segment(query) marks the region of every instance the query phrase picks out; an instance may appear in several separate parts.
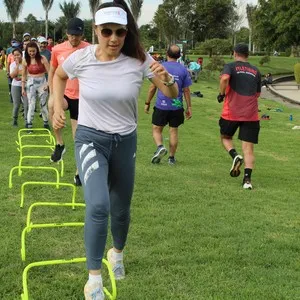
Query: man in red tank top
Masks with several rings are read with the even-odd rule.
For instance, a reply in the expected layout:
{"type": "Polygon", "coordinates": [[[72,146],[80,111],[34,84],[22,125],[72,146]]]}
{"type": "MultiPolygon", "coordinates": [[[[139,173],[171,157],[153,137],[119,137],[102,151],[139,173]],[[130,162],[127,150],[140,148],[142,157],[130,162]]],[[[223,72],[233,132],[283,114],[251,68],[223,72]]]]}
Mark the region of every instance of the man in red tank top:
{"type": "Polygon", "coordinates": [[[219,123],[220,127],[221,139],[224,147],[229,153],[233,160],[230,175],[237,178],[240,174],[240,166],[245,162],[244,176],[242,185],[244,189],[252,189],[251,178],[252,170],[254,166],[254,144],[258,144],[258,138],[260,127],[258,113],[258,100],[261,90],[261,75],[258,69],[254,66],[247,62],[249,52],[247,44],[237,44],[234,49],[234,57],[235,61],[225,65],[220,80],[220,93],[217,98],[220,103],[225,99],[221,117],[219,123]],[[232,137],[239,128],[239,133],[238,137],[242,142],[242,150],[245,158],[238,154],[234,147],[232,137]]]}

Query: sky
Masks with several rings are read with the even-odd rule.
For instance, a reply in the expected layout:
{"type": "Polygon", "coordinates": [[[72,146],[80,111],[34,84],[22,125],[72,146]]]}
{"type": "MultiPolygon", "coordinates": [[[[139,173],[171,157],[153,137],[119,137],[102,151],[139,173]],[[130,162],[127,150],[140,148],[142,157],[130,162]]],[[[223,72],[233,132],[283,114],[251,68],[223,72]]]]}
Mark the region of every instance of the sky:
{"type": "MultiPolygon", "coordinates": [[[[25,0],[22,11],[20,17],[18,21],[22,21],[31,13],[38,19],[45,19],[45,14],[40,0],[25,0]]],[[[146,24],[152,21],[154,14],[157,9],[159,4],[163,3],[163,0],[144,0],[141,17],[139,18],[138,23],[139,26],[146,24]]],[[[59,17],[63,15],[59,7],[59,3],[63,3],[63,0],[54,0],[53,5],[49,13],[49,20],[54,21],[59,17]]],[[[91,17],[89,7],[89,0],[80,0],[81,4],[81,8],[79,18],[86,19],[90,19],[91,17]]],[[[6,9],[5,11],[3,1],[4,0],[0,0],[0,7],[4,8],[0,10],[0,21],[10,21],[7,16],[6,9]]],[[[236,0],[236,3],[239,3],[245,5],[245,3],[257,4],[257,0],[236,0]]],[[[74,2],[78,2],[78,0],[74,0],[74,2]]],[[[106,0],[101,2],[107,2],[106,0]]]]}

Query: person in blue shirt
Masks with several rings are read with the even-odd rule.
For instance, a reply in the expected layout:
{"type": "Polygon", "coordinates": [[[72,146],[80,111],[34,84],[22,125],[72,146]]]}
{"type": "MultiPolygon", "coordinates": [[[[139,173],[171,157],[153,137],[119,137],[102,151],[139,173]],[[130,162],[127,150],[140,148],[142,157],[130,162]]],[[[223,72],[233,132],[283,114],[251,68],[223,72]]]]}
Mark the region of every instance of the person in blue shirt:
{"type": "MultiPolygon", "coordinates": [[[[168,151],[163,145],[163,137],[162,135],[164,127],[169,124],[169,153],[168,164],[173,165],[176,163],[175,156],[178,144],[178,127],[184,123],[184,118],[183,95],[187,105],[185,112],[186,119],[188,120],[192,117],[191,100],[190,91],[189,87],[192,83],[188,70],[181,64],[177,61],[181,54],[180,49],[177,45],[171,45],[167,51],[167,62],[162,63],[165,69],[172,75],[173,75],[178,86],[179,92],[177,98],[173,99],[167,97],[158,89],[157,97],[152,117],[153,131],[153,138],[157,148],[151,161],[154,164],[160,163],[161,159],[166,155],[168,151]]],[[[150,104],[155,94],[157,89],[155,85],[151,84],[149,89],[144,111],[149,114],[150,104]]]]}
{"type": "Polygon", "coordinates": [[[194,82],[196,83],[198,78],[198,76],[201,70],[201,65],[196,62],[192,61],[188,64],[188,70],[191,76],[191,78],[194,78],[194,82]]]}

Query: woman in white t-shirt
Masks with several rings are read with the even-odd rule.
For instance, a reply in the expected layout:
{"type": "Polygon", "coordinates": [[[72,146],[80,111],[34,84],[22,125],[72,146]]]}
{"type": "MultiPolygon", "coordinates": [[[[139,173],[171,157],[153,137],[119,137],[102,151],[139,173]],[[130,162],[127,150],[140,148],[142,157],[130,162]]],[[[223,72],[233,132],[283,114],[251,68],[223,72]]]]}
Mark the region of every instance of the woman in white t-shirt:
{"type": "Polygon", "coordinates": [[[24,110],[24,114],[25,124],[27,123],[28,101],[26,96],[22,96],[22,80],[21,82],[22,76],[22,53],[21,49],[17,48],[16,48],[12,51],[12,55],[14,56],[14,62],[11,63],[9,73],[10,71],[10,76],[13,80],[12,79],[12,84],[11,93],[13,101],[13,126],[18,126],[18,115],[20,106],[23,101],[24,110]]]}
{"type": "Polygon", "coordinates": [[[134,184],[136,149],[137,101],[144,78],[148,78],[168,97],[175,98],[178,94],[178,88],[172,76],[157,62],[144,52],[139,40],[137,25],[126,3],[122,0],[101,4],[95,16],[95,32],[98,38],[99,44],[86,47],[71,54],[57,70],[54,77],[54,106],[53,125],[55,129],[62,128],[65,124],[65,113],[63,109],[63,98],[66,79],[79,78],[79,112],[78,125],[75,138],[75,148],[77,165],[85,196],[86,207],[85,228],[85,242],[89,279],[84,288],[85,298],[99,300],[104,299],[101,274],[101,264],[105,249],[109,215],[111,219],[111,228],[113,240],[113,248],[108,251],[107,256],[117,280],[125,278],[125,271],[123,261],[123,251],[126,241],[130,218],[130,205],[134,184]]]}

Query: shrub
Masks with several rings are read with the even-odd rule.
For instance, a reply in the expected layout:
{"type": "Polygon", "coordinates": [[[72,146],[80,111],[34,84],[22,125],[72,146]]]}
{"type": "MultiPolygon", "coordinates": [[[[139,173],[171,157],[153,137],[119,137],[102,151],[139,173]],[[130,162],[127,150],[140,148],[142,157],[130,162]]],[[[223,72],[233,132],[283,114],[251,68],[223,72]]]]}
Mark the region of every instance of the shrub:
{"type": "Polygon", "coordinates": [[[295,64],[294,67],[294,73],[295,79],[298,85],[299,83],[300,85],[300,62],[299,62],[295,64]]]}
{"type": "Polygon", "coordinates": [[[259,63],[262,67],[264,64],[265,63],[269,63],[270,61],[270,56],[268,55],[263,56],[260,60],[259,63]]]}
{"type": "Polygon", "coordinates": [[[204,67],[209,71],[222,71],[223,68],[225,64],[225,61],[219,56],[213,56],[210,58],[210,62],[204,67]]]}

